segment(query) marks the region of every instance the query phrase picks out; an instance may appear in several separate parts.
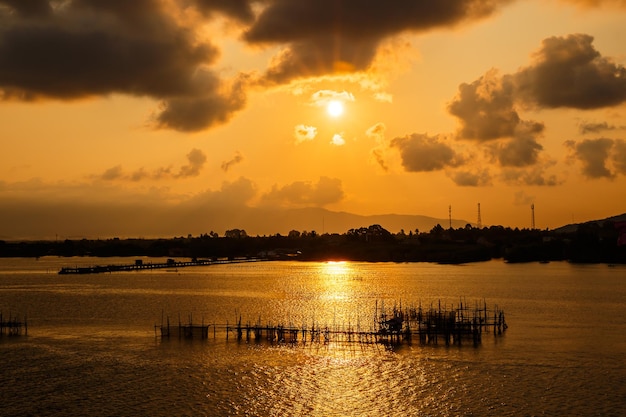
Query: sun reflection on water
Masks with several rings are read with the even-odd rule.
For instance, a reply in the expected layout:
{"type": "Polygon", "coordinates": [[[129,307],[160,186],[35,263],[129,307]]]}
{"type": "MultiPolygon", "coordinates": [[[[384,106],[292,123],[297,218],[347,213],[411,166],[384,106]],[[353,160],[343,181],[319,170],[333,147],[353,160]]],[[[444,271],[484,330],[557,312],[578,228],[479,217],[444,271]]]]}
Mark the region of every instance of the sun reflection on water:
{"type": "Polygon", "coordinates": [[[350,279],[353,272],[350,262],[342,261],[330,261],[325,263],[321,264],[319,274],[319,282],[323,292],[322,297],[327,300],[346,300],[352,295],[350,279]]]}

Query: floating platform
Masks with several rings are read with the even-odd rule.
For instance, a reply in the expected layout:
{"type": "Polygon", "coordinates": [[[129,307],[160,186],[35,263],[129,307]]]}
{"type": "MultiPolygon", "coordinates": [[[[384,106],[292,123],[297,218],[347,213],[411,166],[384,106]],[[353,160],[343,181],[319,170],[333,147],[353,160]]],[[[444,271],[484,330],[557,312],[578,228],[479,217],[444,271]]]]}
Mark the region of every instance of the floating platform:
{"type": "Polygon", "coordinates": [[[158,269],[170,269],[174,270],[181,268],[195,266],[206,266],[210,265],[223,264],[266,261],[268,259],[253,257],[239,257],[235,258],[223,258],[201,259],[194,259],[190,261],[177,261],[169,258],[167,262],[155,263],[146,263],[139,259],[132,264],[126,264],[99,266],[73,267],[62,267],[57,274],[88,274],[135,271],[158,269]]]}
{"type": "Polygon", "coordinates": [[[491,333],[495,336],[501,336],[508,327],[505,320],[504,311],[496,307],[490,310],[484,302],[480,307],[469,308],[462,303],[456,308],[447,309],[439,303],[437,308],[394,308],[388,313],[376,305],[376,323],[369,329],[362,329],[360,325],[323,325],[299,326],[280,324],[262,324],[260,319],[254,324],[249,323],[243,324],[240,316],[235,325],[223,324],[193,324],[190,316],[188,324],[184,324],[179,321],[178,325],[171,326],[168,318],[166,323],[155,325],[155,336],[160,329],[161,338],[207,339],[211,333],[215,339],[218,332],[224,335],[226,339],[233,338],[239,341],[266,341],[272,343],[369,343],[398,344],[417,341],[421,344],[437,344],[441,343],[461,345],[464,341],[477,345],[481,343],[483,334],[491,333]]]}

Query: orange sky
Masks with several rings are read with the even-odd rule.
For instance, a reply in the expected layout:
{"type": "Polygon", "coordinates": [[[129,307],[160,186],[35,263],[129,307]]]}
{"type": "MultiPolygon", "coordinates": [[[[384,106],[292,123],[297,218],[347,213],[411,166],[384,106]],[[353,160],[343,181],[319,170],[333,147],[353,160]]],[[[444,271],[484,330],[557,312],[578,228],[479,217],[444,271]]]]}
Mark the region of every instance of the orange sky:
{"type": "Polygon", "coordinates": [[[234,228],[254,208],[267,210],[310,207],[361,214],[417,214],[447,219],[450,205],[453,218],[476,222],[479,202],[483,225],[531,227],[530,205],[534,203],[536,228],[549,228],[626,213],[626,1],[488,1],[477,0],[442,2],[386,1],[287,0],[237,1],[171,0],[104,1],[100,0],[0,0],[0,238],[101,236],[108,233],[89,229],[96,222],[115,222],[120,226],[110,235],[153,236],[161,232],[149,225],[167,221],[180,226],[180,236],[234,228]],[[328,114],[329,102],[342,104],[342,114],[328,114]]]}

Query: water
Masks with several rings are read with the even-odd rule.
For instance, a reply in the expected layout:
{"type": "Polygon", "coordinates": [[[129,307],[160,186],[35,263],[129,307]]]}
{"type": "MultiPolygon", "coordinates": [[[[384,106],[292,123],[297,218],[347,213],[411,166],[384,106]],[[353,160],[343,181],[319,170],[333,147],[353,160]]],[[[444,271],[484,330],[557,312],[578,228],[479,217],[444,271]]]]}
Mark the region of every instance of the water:
{"type": "Polygon", "coordinates": [[[626,266],[574,265],[563,263],[510,265],[497,261],[459,266],[426,264],[273,262],[79,276],[55,274],[61,266],[128,263],[135,259],[43,258],[37,261],[28,259],[0,259],[0,309],[4,316],[28,314],[28,336],[0,338],[0,416],[140,416],[232,416],[381,416],[621,416],[626,414],[626,266]],[[391,308],[394,303],[458,305],[461,300],[470,304],[484,300],[505,310],[509,330],[499,338],[486,333],[480,346],[423,346],[416,342],[391,348],[380,345],[332,344],[288,345],[227,340],[220,334],[203,341],[156,338],[154,328],[164,316],[176,323],[191,316],[196,323],[234,323],[240,315],[243,321],[281,322],[297,325],[320,323],[371,328],[376,302],[391,308]]]}

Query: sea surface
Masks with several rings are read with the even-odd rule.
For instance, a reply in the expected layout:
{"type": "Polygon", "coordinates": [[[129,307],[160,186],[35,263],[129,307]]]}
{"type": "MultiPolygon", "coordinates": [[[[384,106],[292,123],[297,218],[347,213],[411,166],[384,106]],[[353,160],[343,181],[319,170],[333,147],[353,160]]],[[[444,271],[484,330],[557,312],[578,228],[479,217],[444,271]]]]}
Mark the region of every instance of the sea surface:
{"type": "MultiPolygon", "coordinates": [[[[262,262],[88,275],[57,275],[62,266],[134,263],[135,258],[48,258],[34,259],[0,259],[0,310],[5,321],[9,316],[27,320],[27,335],[0,338],[0,416],[522,416],[626,416],[626,266],[549,263],[508,264],[498,261],[460,265],[441,265],[425,263],[262,262]],[[310,327],[314,324],[365,330],[372,328],[376,314],[397,305],[454,308],[462,302],[466,306],[483,305],[504,309],[508,329],[502,336],[484,333],[481,345],[422,345],[417,341],[391,346],[373,343],[274,343],[225,337],[216,325],[256,322],[310,327]],[[162,338],[158,326],[168,321],[210,325],[207,340],[162,338]]],[[[144,258],[144,263],[163,260],[144,258]]]]}

